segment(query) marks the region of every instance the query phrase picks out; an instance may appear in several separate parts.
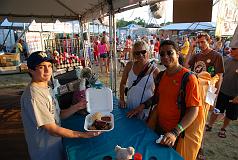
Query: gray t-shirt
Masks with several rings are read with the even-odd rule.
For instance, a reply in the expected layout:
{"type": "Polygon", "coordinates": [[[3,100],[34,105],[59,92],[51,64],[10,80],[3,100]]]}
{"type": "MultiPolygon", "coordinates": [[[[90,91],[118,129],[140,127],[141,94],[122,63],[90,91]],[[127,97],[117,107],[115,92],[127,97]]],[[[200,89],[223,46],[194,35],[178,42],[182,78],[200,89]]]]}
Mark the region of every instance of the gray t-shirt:
{"type": "Polygon", "coordinates": [[[216,75],[218,73],[224,73],[224,65],[222,56],[217,52],[213,50],[206,54],[199,53],[194,55],[189,61],[189,65],[191,66],[191,70],[198,74],[199,73],[203,72],[201,71],[206,71],[211,74],[212,77],[216,75]]]}
{"type": "Polygon", "coordinates": [[[60,117],[59,119],[60,110],[58,106],[58,103],[54,96],[51,88],[45,87],[34,86],[30,84],[26,89],[23,94],[21,98],[21,113],[24,129],[25,136],[27,143],[28,147],[28,151],[32,160],[59,160],[63,159],[63,155],[62,138],[60,137],[50,135],[48,131],[40,127],[46,124],[55,123],[60,125],[60,117]]]}
{"type": "Polygon", "coordinates": [[[238,96],[238,61],[231,57],[229,57],[225,60],[224,65],[225,63],[225,71],[222,84],[221,87],[221,92],[229,96],[236,97],[234,96],[238,96]]]}

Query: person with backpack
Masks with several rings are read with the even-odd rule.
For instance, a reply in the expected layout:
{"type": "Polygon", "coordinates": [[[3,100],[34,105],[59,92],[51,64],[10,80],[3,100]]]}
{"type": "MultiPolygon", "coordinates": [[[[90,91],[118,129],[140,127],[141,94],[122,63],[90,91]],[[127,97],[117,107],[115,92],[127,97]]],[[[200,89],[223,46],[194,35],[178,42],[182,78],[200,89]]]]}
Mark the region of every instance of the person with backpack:
{"type": "Polygon", "coordinates": [[[161,41],[160,50],[161,63],[166,67],[165,71],[159,73],[156,80],[156,87],[154,92],[154,96],[148,100],[143,104],[145,109],[155,104],[154,108],[151,112],[148,121],[148,126],[154,130],[160,135],[164,135],[160,143],[160,144],[172,147],[174,147],[179,154],[186,160],[195,160],[201,144],[202,137],[204,125],[204,122],[201,122],[204,116],[200,104],[200,99],[198,87],[198,81],[195,75],[183,66],[179,64],[179,52],[176,43],[170,40],[166,40],[162,42],[161,41]]]}
{"type": "Polygon", "coordinates": [[[144,41],[136,41],[133,47],[133,55],[134,61],[131,61],[127,63],[123,72],[123,73],[120,85],[120,99],[119,103],[120,107],[124,108],[128,108],[130,111],[126,114],[130,118],[136,116],[140,119],[145,120],[146,120],[148,116],[149,110],[147,109],[144,110],[140,105],[152,96],[153,96],[154,84],[154,80],[157,75],[158,75],[159,71],[160,70],[153,65],[152,65],[147,58],[146,58],[149,51],[148,46],[144,41]],[[125,90],[127,94],[125,99],[125,90]]]}

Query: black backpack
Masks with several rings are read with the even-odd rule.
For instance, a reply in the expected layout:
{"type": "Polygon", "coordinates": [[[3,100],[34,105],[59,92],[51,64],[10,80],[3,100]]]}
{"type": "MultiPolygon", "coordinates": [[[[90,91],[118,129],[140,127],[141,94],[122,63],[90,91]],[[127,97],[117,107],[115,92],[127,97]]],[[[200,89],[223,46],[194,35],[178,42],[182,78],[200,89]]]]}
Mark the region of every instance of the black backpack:
{"type": "MultiPolygon", "coordinates": [[[[186,110],[186,100],[185,102],[186,94],[186,86],[189,79],[189,76],[194,73],[190,71],[185,73],[184,74],[181,81],[181,85],[179,90],[179,94],[177,98],[177,101],[178,107],[180,111],[180,116],[179,121],[180,123],[185,114],[186,110]]],[[[158,75],[156,79],[155,84],[156,84],[155,91],[158,89],[160,81],[165,71],[161,71],[158,75]]],[[[184,130],[181,134],[182,139],[185,135],[185,131],[184,130]]],[[[159,96],[158,99],[159,101],[159,96]]]]}

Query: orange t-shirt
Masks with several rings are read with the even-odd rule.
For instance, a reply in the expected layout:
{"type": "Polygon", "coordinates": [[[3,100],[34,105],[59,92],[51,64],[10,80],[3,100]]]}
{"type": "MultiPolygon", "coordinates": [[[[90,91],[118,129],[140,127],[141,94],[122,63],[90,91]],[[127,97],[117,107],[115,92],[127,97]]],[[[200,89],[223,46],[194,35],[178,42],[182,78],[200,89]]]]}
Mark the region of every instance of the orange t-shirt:
{"type": "MultiPolygon", "coordinates": [[[[158,89],[155,94],[159,94],[159,101],[157,109],[158,121],[160,127],[166,132],[170,131],[174,128],[176,127],[179,122],[180,115],[180,111],[178,108],[177,102],[178,94],[181,84],[182,76],[183,78],[184,73],[189,71],[188,69],[184,68],[183,69],[174,75],[170,76],[168,76],[165,72],[160,81],[158,89]]],[[[199,106],[199,100],[200,100],[198,87],[198,83],[197,79],[195,75],[190,75],[186,87],[186,100],[187,107],[199,106]]]]}

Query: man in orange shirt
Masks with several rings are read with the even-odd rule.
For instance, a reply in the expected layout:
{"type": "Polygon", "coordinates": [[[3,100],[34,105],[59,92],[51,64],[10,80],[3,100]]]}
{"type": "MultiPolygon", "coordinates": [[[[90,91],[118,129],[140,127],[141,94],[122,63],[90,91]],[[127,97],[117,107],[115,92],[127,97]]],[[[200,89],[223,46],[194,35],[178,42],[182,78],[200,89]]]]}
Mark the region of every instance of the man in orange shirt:
{"type": "MultiPolygon", "coordinates": [[[[186,160],[195,160],[201,144],[202,137],[204,125],[203,114],[202,108],[200,106],[200,100],[198,86],[198,82],[196,76],[192,74],[189,75],[185,90],[186,94],[185,98],[186,110],[184,116],[180,117],[181,112],[178,105],[178,97],[181,85],[182,79],[185,73],[190,71],[189,70],[180,65],[178,61],[179,55],[178,48],[174,42],[169,40],[166,40],[161,43],[160,48],[160,55],[162,64],[167,68],[163,74],[161,78],[157,88],[155,91],[155,99],[159,99],[155,108],[152,112],[147,124],[159,134],[163,134],[164,136],[160,143],[160,144],[170,146],[176,148],[176,151],[186,160]],[[181,134],[185,129],[185,135],[181,134]]],[[[145,108],[147,108],[148,102],[143,103],[145,108]]]]}

